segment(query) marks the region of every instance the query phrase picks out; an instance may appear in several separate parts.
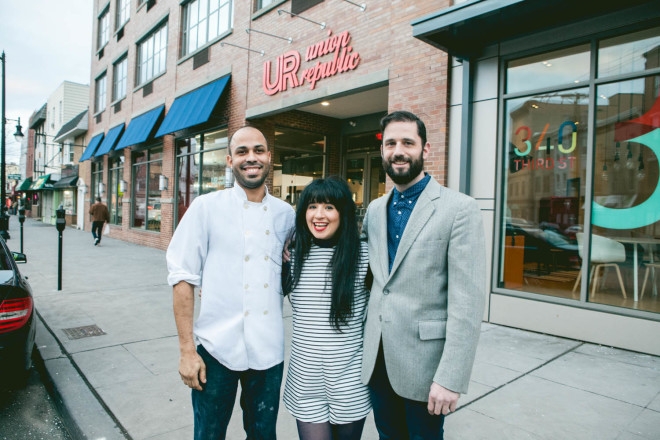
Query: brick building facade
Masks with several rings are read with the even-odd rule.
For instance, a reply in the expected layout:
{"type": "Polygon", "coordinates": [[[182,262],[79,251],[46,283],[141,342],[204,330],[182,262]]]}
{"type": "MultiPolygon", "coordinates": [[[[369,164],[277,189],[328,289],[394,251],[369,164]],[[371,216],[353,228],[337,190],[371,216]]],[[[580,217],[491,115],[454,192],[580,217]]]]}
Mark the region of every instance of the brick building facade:
{"type": "MultiPolygon", "coordinates": [[[[124,137],[136,117],[164,104],[166,110],[152,129],[155,133],[166,120],[176,99],[229,75],[230,79],[206,121],[159,136],[119,149],[121,135],[105,154],[90,152],[80,163],[80,176],[88,183],[87,207],[98,194],[121,213],[111,225],[111,237],[165,249],[176,225],[182,179],[178,173],[180,150],[176,143],[203,139],[204,134],[220,130],[225,138],[246,123],[263,130],[273,151],[274,163],[268,187],[283,198],[302,188],[274,188],[279,170],[295,167],[274,159],[294,144],[297,172],[313,178],[330,175],[355,176],[358,169],[351,171],[345,159],[350,153],[377,149],[377,143],[367,142],[362,146],[348,147],[350,137],[375,137],[378,119],[393,109],[406,109],[421,115],[427,124],[432,149],[426,170],[443,182],[446,175],[447,138],[446,121],[448,98],[448,56],[412,37],[411,21],[438,8],[437,1],[368,3],[365,10],[347,1],[300,2],[294,1],[220,1],[220,12],[215,16],[209,1],[182,2],[173,0],[139,1],[95,0],[94,45],[91,70],[90,118],[87,144],[96,136],[107,141],[110,130],[124,123],[124,137]],[[156,168],[169,182],[167,189],[155,192],[153,179],[147,196],[136,195],[134,168],[137,151],[163,151],[156,168]],[[304,164],[304,137],[317,137],[323,164],[321,174],[305,171],[310,163],[304,164]],[[330,64],[334,58],[344,59],[344,68],[311,84],[303,79],[303,71],[330,64]],[[268,85],[278,84],[280,62],[291,63],[298,59],[298,70],[279,83],[281,91],[268,90],[268,85]],[[199,33],[204,13],[209,24],[222,14],[224,6],[231,23],[225,31],[210,32],[211,26],[222,28],[222,18],[199,33]],[[134,219],[144,215],[140,206],[144,197],[148,216],[159,206],[159,226],[149,217],[142,224],[134,219]],[[109,170],[122,162],[122,191],[113,192],[119,183],[109,170]],[[144,71],[149,59],[163,67],[150,77],[144,71]],[[282,145],[275,134],[284,131],[293,143],[282,145]],[[308,48],[322,49],[313,60],[306,60],[308,48]],[[117,94],[116,87],[123,83],[127,92],[117,94]],[[166,44],[152,36],[160,34],[167,36],[166,44]],[[99,182],[103,182],[104,192],[99,194],[99,182]],[[146,45],[158,56],[149,55],[146,45]]],[[[355,195],[359,206],[365,208],[371,199],[385,191],[386,181],[373,170],[371,193],[355,195]]],[[[362,191],[365,182],[355,178],[356,192],[362,191]]],[[[215,190],[225,186],[214,177],[215,190]]],[[[356,159],[358,165],[373,156],[356,159]]],[[[205,192],[195,188],[190,195],[205,192]]],[[[101,141],[96,147],[105,151],[101,141]]]]}

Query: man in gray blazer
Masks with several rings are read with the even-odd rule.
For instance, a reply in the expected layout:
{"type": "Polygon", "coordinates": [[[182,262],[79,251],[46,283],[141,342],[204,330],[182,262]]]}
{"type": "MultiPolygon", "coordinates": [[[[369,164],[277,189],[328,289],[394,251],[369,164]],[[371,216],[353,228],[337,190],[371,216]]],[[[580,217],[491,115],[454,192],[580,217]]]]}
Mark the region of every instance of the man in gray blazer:
{"type": "Polygon", "coordinates": [[[369,204],[362,231],[367,235],[373,282],[365,327],[362,381],[370,387],[376,425],[381,439],[443,439],[444,417],[456,408],[460,393],[466,393],[475,355],[485,301],[485,244],[481,213],[474,199],[444,187],[424,172],[423,165],[430,151],[424,123],[413,113],[398,111],[385,116],[381,122],[383,137],[381,152],[384,168],[394,183],[394,190],[369,204]]]}

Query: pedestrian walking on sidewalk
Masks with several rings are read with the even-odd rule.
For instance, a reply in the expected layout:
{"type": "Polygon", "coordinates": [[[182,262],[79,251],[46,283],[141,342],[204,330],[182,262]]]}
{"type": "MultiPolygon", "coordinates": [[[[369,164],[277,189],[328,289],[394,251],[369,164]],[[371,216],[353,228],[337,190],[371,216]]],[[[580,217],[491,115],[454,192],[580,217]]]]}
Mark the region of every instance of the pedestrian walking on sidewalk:
{"type": "Polygon", "coordinates": [[[366,241],[360,241],[356,218],[356,208],[350,189],[344,180],[332,178],[313,180],[301,194],[297,208],[295,241],[291,257],[291,282],[284,285],[291,286],[290,299],[293,310],[293,329],[290,358],[283,399],[286,407],[296,420],[300,440],[357,440],[361,437],[366,417],[371,409],[369,390],[360,380],[364,316],[369,293],[365,284],[368,271],[368,251],[366,241]]]}
{"type": "Polygon", "coordinates": [[[180,346],[179,372],[183,382],[192,389],[195,439],[224,439],[233,409],[239,381],[242,387],[240,400],[243,411],[243,425],[248,439],[276,439],[276,421],[279,407],[284,355],[284,332],[282,314],[281,266],[284,243],[291,238],[296,215],[290,205],[268,193],[265,182],[270,170],[271,153],[264,136],[257,128],[243,127],[234,134],[229,143],[227,163],[232,169],[236,183],[235,187],[196,197],[190,205],[175,232],[167,251],[168,283],[173,286],[173,305],[180,346]],[[202,289],[199,315],[193,326],[195,286],[202,289]]]}
{"type": "Polygon", "coordinates": [[[109,212],[107,206],[103,204],[100,197],[96,197],[96,202],[90,208],[89,212],[92,217],[92,232],[94,240],[94,245],[99,247],[103,234],[103,228],[105,223],[109,221],[109,212]]]}
{"type": "Polygon", "coordinates": [[[384,169],[394,183],[393,191],[370,203],[363,223],[363,233],[367,235],[373,280],[365,328],[362,379],[370,388],[375,421],[380,438],[397,439],[437,440],[443,438],[444,417],[456,408],[460,393],[467,392],[479,335],[485,300],[485,241],[480,210],[475,200],[463,194],[445,188],[423,171],[424,161],[431,151],[423,121],[412,113],[397,111],[386,116],[381,122],[383,137],[381,148],[384,169]]]}

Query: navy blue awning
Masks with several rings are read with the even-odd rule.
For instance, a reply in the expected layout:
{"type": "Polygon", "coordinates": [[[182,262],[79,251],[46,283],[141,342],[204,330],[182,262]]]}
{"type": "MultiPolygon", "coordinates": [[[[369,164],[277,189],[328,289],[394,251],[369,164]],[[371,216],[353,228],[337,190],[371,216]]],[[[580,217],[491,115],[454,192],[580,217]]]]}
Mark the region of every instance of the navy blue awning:
{"type": "Polygon", "coordinates": [[[120,136],[124,129],[125,124],[122,123],[114,127],[109,130],[103,141],[98,148],[94,155],[95,157],[99,157],[109,153],[113,149],[117,142],[120,136]]]}
{"type": "Polygon", "coordinates": [[[78,161],[81,162],[90,159],[93,155],[100,144],[104,136],[104,133],[100,133],[93,137],[90,141],[82,156],[78,161]]]}
{"type": "Polygon", "coordinates": [[[164,110],[165,105],[162,105],[133,118],[130,122],[125,132],[115,149],[115,151],[134,145],[145,142],[152,137],[156,125],[164,110]]]}
{"type": "Polygon", "coordinates": [[[200,124],[204,123],[208,121],[229,80],[230,74],[175,99],[156,135],[158,137],[200,124]]]}

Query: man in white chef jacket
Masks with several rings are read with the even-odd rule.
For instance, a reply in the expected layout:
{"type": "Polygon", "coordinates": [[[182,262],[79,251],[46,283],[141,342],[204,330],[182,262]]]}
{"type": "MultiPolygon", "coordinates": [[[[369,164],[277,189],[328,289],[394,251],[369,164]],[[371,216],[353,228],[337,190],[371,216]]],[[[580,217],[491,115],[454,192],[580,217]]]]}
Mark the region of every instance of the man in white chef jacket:
{"type": "Polygon", "coordinates": [[[230,139],[227,163],[233,170],[236,186],[197,197],[186,211],[173,236],[167,251],[168,283],[173,286],[173,308],[179,337],[180,353],[179,373],[184,383],[192,389],[195,439],[224,439],[235,401],[239,380],[241,384],[241,403],[244,427],[248,439],[275,439],[284,357],[281,282],[282,250],[294,229],[295,213],[290,205],[268,193],[265,182],[270,170],[271,153],[264,135],[255,127],[242,127],[230,139]],[[202,289],[199,317],[194,323],[194,287],[202,289]]]}

